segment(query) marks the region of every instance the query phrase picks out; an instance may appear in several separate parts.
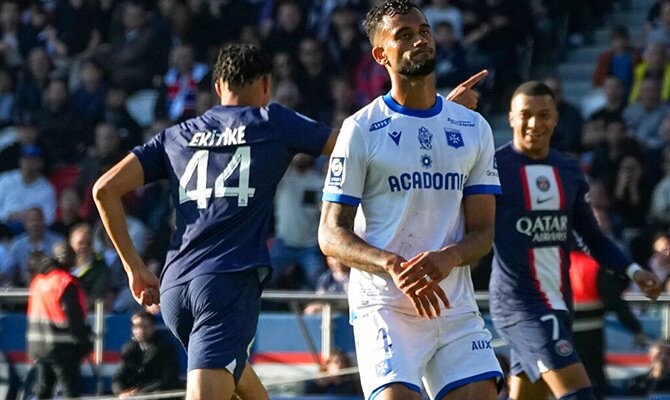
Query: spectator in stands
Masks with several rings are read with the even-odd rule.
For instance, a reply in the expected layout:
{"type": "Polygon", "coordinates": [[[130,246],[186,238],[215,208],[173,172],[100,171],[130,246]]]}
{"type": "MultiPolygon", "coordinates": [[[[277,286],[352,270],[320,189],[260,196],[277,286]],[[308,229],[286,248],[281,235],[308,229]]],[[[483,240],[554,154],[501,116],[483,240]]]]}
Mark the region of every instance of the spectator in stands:
{"type": "Polygon", "coordinates": [[[12,113],[14,106],[15,95],[14,92],[15,83],[13,73],[7,68],[0,67],[0,129],[11,125],[13,116],[12,113]]]}
{"type": "Polygon", "coordinates": [[[464,49],[455,33],[454,29],[450,22],[446,21],[442,21],[433,27],[433,33],[436,44],[436,66],[435,70],[437,83],[437,87],[441,89],[450,88],[454,87],[468,77],[470,72],[464,49]]]}
{"type": "Polygon", "coordinates": [[[668,50],[664,44],[658,43],[649,43],[645,49],[644,55],[644,59],[635,66],[632,84],[629,97],[629,104],[634,104],[638,99],[643,81],[647,79],[653,79],[659,83],[658,89],[661,100],[666,101],[670,99],[670,62],[668,59],[668,50]]]}
{"type": "Polygon", "coordinates": [[[73,227],[72,231],[69,237],[69,243],[76,255],[75,261],[70,272],[74,276],[78,278],[80,285],[86,296],[88,309],[93,311],[96,300],[106,300],[110,290],[110,271],[103,257],[98,253],[94,252],[93,247],[93,237],[90,225],[84,223],[73,227]]]}
{"type": "Polygon", "coordinates": [[[303,106],[303,102],[298,85],[293,81],[285,80],[274,85],[273,92],[273,101],[302,113],[304,111],[303,106]]]}
{"type": "Polygon", "coordinates": [[[142,137],[142,131],[139,125],[131,116],[126,107],[126,102],[128,98],[128,91],[120,85],[115,84],[111,84],[108,91],[105,103],[104,121],[115,126],[118,130],[122,145],[122,149],[127,150],[141,143],[142,137]]]}
{"type": "Polygon", "coordinates": [[[303,269],[307,280],[307,288],[315,289],[317,279],[325,267],[322,255],[317,242],[317,233],[320,215],[320,194],[324,178],[315,168],[315,158],[304,154],[298,154],[294,158],[289,168],[277,187],[275,199],[275,237],[269,253],[275,276],[278,277],[289,264],[296,263],[303,269]]]}
{"type": "Polygon", "coordinates": [[[273,64],[274,68],[273,75],[273,81],[275,85],[280,83],[284,81],[294,81],[297,75],[295,63],[293,59],[289,53],[285,52],[276,52],[273,57],[273,64]]]}
{"type": "Polygon", "coordinates": [[[633,155],[627,155],[620,162],[614,189],[613,205],[622,217],[623,232],[625,241],[629,241],[641,231],[645,224],[650,201],[651,190],[648,184],[643,169],[643,165],[640,159],[633,155]]]}
{"type": "Polygon", "coordinates": [[[261,32],[264,37],[263,47],[273,55],[279,52],[285,52],[297,59],[299,43],[307,36],[306,20],[304,11],[298,0],[288,0],[281,2],[274,2],[277,6],[275,19],[266,19],[267,25],[261,27],[261,32]]]}
{"type": "Polygon", "coordinates": [[[623,116],[626,125],[637,139],[648,148],[655,148],[663,144],[663,139],[659,137],[658,131],[663,119],[667,116],[670,111],[667,104],[661,102],[659,81],[652,78],[645,78],[640,85],[640,89],[637,102],[628,106],[624,109],[623,116]]]}
{"type": "Polygon", "coordinates": [[[34,359],[37,372],[36,395],[38,399],[53,399],[55,383],[59,381],[65,397],[70,398],[80,397],[81,389],[80,367],[82,359],[92,351],[93,344],[90,338],[90,328],[86,322],[85,296],[75,279],[68,272],[74,257],[72,250],[63,242],[53,248],[54,258],[42,258],[38,273],[31,283],[27,314],[28,324],[27,335],[28,353],[34,359]]]}
{"type": "Polygon", "coordinates": [[[154,76],[163,74],[166,68],[166,50],[164,38],[160,37],[154,26],[149,21],[144,2],[137,0],[129,0],[122,5],[121,14],[122,28],[117,32],[112,32],[110,36],[111,48],[105,59],[109,66],[112,76],[112,80],[126,89],[129,94],[137,90],[151,87],[154,76]]]}
{"type": "Polygon", "coordinates": [[[565,100],[563,96],[562,81],[556,76],[551,76],[544,79],[544,83],[554,92],[554,98],[558,112],[558,122],[551,138],[551,147],[559,151],[577,153],[581,147],[581,131],[583,122],[580,111],[576,107],[565,100]]]}
{"type": "Polygon", "coordinates": [[[663,164],[664,176],[660,182],[654,187],[652,195],[650,210],[650,216],[653,220],[661,223],[670,225],[670,146],[666,146],[663,152],[663,164]]]}
{"type": "Polygon", "coordinates": [[[105,101],[107,96],[108,88],[105,77],[105,72],[103,67],[100,62],[93,58],[88,58],[83,60],[79,68],[79,83],[70,96],[70,103],[74,112],[85,117],[89,120],[95,122],[102,120],[105,108],[105,101]]]}
{"type": "Polygon", "coordinates": [[[26,114],[23,118],[17,118],[14,128],[16,131],[16,141],[0,151],[0,172],[5,172],[11,170],[18,169],[20,165],[21,151],[24,146],[29,145],[35,145],[38,143],[39,133],[38,129],[35,125],[30,116],[26,114]]]}
{"type": "Polygon", "coordinates": [[[649,372],[644,375],[639,376],[633,379],[627,393],[628,395],[647,396],[657,393],[666,393],[670,392],[670,341],[666,340],[659,340],[649,348],[649,355],[651,360],[649,372]]]}
{"type": "Polygon", "coordinates": [[[609,41],[609,49],[599,55],[596,68],[594,72],[592,81],[594,87],[602,87],[609,76],[614,76],[619,79],[626,91],[631,87],[633,80],[633,72],[634,68],[641,60],[639,51],[630,44],[630,37],[627,29],[623,26],[615,26],[611,31],[609,41]]]}
{"type": "Polygon", "coordinates": [[[624,157],[631,155],[642,157],[643,151],[640,145],[627,131],[625,126],[621,120],[613,120],[606,123],[604,133],[603,142],[596,147],[589,173],[590,177],[602,181],[605,185],[609,193],[612,193],[616,184],[618,174],[619,166],[624,157]]]}
{"type": "Polygon", "coordinates": [[[166,116],[173,121],[185,120],[194,116],[197,87],[204,84],[209,88],[211,79],[209,73],[209,67],[205,64],[196,62],[194,50],[192,46],[188,44],[183,44],[173,48],[170,55],[170,68],[163,79],[163,85],[158,103],[157,116],[161,117],[166,116]]]}
{"type": "Polygon", "coordinates": [[[348,395],[363,395],[360,383],[358,379],[358,375],[355,371],[342,375],[338,375],[341,371],[352,367],[352,363],[348,355],[343,351],[339,349],[334,349],[331,353],[330,357],[326,360],[324,370],[329,376],[306,382],[305,393],[310,394],[325,394],[348,395]]]}
{"type": "Polygon", "coordinates": [[[659,18],[657,24],[649,33],[647,39],[647,43],[660,43],[667,47],[670,47],[670,1],[664,0],[660,2],[659,18]]]}
{"type": "Polygon", "coordinates": [[[65,237],[69,237],[73,227],[86,221],[80,216],[81,200],[77,191],[74,187],[65,187],[61,193],[58,202],[58,207],[61,215],[57,218],[57,220],[48,228],[53,232],[65,237]]]}
{"type": "Polygon", "coordinates": [[[19,162],[19,169],[6,172],[0,175],[0,221],[8,225],[16,232],[20,232],[26,215],[26,211],[31,207],[39,207],[43,214],[48,225],[54,223],[56,208],[56,195],[53,187],[41,173],[44,165],[42,148],[35,144],[26,144],[21,149],[21,156],[19,162]]]}
{"type": "Polygon", "coordinates": [[[359,27],[360,19],[359,11],[351,4],[345,3],[337,6],[333,9],[330,15],[329,24],[330,31],[328,35],[324,37],[320,36],[324,41],[328,49],[329,57],[338,70],[343,73],[350,74],[355,66],[362,57],[368,57],[368,54],[364,54],[366,39],[359,27]]]}
{"type": "Polygon", "coordinates": [[[53,13],[53,25],[45,31],[51,37],[50,41],[56,45],[59,52],[60,58],[70,58],[83,53],[91,53],[96,51],[102,40],[102,35],[99,18],[99,11],[94,4],[83,0],[64,0],[58,2],[53,13]]]}
{"type": "Polygon", "coordinates": [[[460,9],[454,4],[455,2],[451,0],[431,0],[423,8],[424,15],[433,29],[436,29],[442,23],[446,21],[451,28],[454,40],[458,42],[463,38],[463,16],[460,9]]]}
{"type": "Polygon", "coordinates": [[[321,121],[327,119],[327,112],[331,96],[330,79],[332,75],[323,51],[321,43],[317,40],[310,37],[306,37],[300,41],[298,52],[298,73],[299,79],[295,81],[298,85],[303,102],[304,112],[306,115],[321,121]]]}
{"type": "Polygon", "coordinates": [[[31,113],[41,109],[43,105],[42,98],[50,79],[50,75],[54,68],[52,60],[44,47],[33,47],[28,55],[27,62],[23,67],[20,79],[18,80],[16,92],[15,105],[15,113],[22,114],[26,112],[31,113]]]}
{"type": "Polygon", "coordinates": [[[11,68],[17,68],[21,66],[23,58],[27,57],[29,50],[37,45],[37,40],[36,33],[21,22],[21,2],[17,0],[4,0],[0,5],[0,55],[7,65],[11,68]]]}
{"type": "MultiPolygon", "coordinates": [[[[349,281],[350,267],[343,264],[333,257],[327,257],[325,258],[328,269],[318,277],[316,285],[316,294],[347,294],[349,281]]],[[[309,315],[321,312],[324,303],[318,302],[311,302],[305,308],[304,313],[309,315]]],[[[336,305],[335,310],[347,312],[348,308],[345,302],[344,304],[336,305]]]]}
{"type": "Polygon", "coordinates": [[[125,397],[175,389],[181,387],[179,378],[180,368],[177,350],[168,337],[156,329],[156,323],[154,315],[145,311],[135,313],[131,318],[132,328],[132,340],[124,345],[121,354],[121,362],[112,379],[112,387],[114,394],[125,397]]]}
{"type": "Polygon", "coordinates": [[[64,77],[55,76],[49,82],[43,97],[43,107],[35,113],[35,120],[41,134],[41,141],[45,146],[47,158],[51,167],[76,164],[84,152],[87,139],[86,135],[92,127],[91,121],[73,110],[69,102],[68,84],[64,77]]]}
{"type": "Polygon", "coordinates": [[[670,235],[666,232],[659,232],[654,238],[652,242],[653,253],[649,261],[649,269],[656,273],[663,283],[664,290],[669,291],[670,287],[669,288],[670,282],[669,280],[670,276],[670,235]]]}
{"type": "Polygon", "coordinates": [[[609,75],[604,78],[602,85],[602,90],[605,97],[605,104],[588,116],[588,120],[601,120],[605,122],[608,122],[612,120],[618,120],[622,118],[624,109],[627,104],[626,89],[622,81],[617,76],[609,75]]]}
{"type": "Polygon", "coordinates": [[[356,89],[348,76],[344,74],[340,74],[332,77],[330,82],[331,94],[331,98],[329,108],[329,117],[323,121],[331,122],[336,114],[341,113],[347,114],[347,116],[352,114],[360,108],[360,105],[356,103],[356,89]]]}
{"type": "Polygon", "coordinates": [[[64,238],[52,232],[47,230],[43,214],[41,209],[37,207],[33,207],[28,209],[25,213],[25,233],[16,236],[12,241],[9,250],[9,256],[5,261],[0,272],[0,280],[6,285],[25,286],[29,283],[28,268],[28,259],[30,254],[34,251],[41,251],[52,257],[53,253],[53,246],[58,243],[66,240],[64,238]]]}
{"type": "Polygon", "coordinates": [[[90,190],[92,185],[98,177],[110,167],[120,160],[125,155],[122,149],[121,139],[119,131],[113,124],[106,122],[101,122],[95,127],[94,136],[94,143],[86,152],[86,156],[79,162],[80,170],[81,170],[77,184],[79,193],[84,193],[90,190]]]}

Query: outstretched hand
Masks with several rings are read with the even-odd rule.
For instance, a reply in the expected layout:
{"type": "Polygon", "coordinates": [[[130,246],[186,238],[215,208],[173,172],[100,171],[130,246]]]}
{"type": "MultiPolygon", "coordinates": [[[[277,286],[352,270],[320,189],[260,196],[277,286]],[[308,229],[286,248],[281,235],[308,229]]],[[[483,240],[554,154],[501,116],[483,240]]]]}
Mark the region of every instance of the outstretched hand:
{"type": "Polygon", "coordinates": [[[446,97],[449,100],[462,105],[470,109],[476,109],[478,103],[479,93],[472,88],[488,75],[488,71],[485,69],[469,77],[466,81],[465,81],[456,86],[446,97]]]}
{"type": "Polygon", "coordinates": [[[134,298],[141,306],[147,306],[158,305],[160,301],[159,296],[159,280],[146,266],[142,265],[132,272],[128,273],[129,285],[134,298]]]}
{"type": "Polygon", "coordinates": [[[647,297],[652,300],[656,300],[661,292],[662,288],[660,280],[656,274],[650,271],[644,270],[637,270],[633,276],[633,279],[638,286],[647,297]]]}

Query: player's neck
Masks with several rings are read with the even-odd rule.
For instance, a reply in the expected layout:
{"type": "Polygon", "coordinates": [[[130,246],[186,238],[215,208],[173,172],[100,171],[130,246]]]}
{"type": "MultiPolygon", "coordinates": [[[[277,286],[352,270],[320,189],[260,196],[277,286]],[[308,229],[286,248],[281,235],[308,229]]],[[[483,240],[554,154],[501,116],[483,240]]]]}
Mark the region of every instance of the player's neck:
{"type": "Polygon", "coordinates": [[[429,109],[434,106],[437,93],[433,74],[423,77],[412,77],[410,78],[399,75],[392,76],[392,82],[391,97],[399,104],[404,107],[412,109],[429,109]]]}

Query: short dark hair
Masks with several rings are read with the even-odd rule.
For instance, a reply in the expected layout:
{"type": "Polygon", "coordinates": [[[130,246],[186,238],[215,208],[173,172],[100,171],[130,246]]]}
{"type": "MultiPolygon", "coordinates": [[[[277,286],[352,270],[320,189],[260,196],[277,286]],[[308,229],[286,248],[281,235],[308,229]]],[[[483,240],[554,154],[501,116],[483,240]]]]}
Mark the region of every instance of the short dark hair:
{"type": "Polygon", "coordinates": [[[156,317],[152,314],[146,310],[142,310],[135,313],[131,316],[131,320],[137,318],[150,322],[154,326],[156,322],[156,317]]]}
{"type": "Polygon", "coordinates": [[[408,0],[388,0],[371,9],[367,14],[365,21],[363,22],[363,26],[369,39],[370,43],[373,43],[375,35],[381,24],[384,16],[392,17],[396,15],[407,15],[412,8],[420,9],[416,4],[408,0]]]}
{"type": "Polygon", "coordinates": [[[273,65],[271,60],[261,49],[256,46],[247,44],[231,44],[223,47],[218,54],[214,69],[214,81],[218,83],[220,79],[231,87],[240,88],[250,83],[263,76],[272,74],[273,70],[273,65]]]}
{"type": "Polygon", "coordinates": [[[520,85],[515,91],[512,96],[512,99],[519,95],[534,96],[543,96],[547,95],[551,97],[555,102],[555,96],[553,91],[544,83],[540,81],[529,81],[520,85]]]}

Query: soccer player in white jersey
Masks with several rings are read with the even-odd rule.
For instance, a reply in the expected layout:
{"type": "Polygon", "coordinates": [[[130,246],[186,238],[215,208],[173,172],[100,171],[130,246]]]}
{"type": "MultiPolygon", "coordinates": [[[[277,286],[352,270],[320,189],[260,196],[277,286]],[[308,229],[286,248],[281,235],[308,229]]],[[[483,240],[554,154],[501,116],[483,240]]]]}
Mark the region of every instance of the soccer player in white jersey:
{"type": "Polygon", "coordinates": [[[438,95],[434,81],[435,43],[424,14],[410,1],[392,0],[378,6],[369,12],[364,24],[373,47],[372,54],[375,60],[386,68],[391,78],[392,90],[345,120],[332,155],[324,188],[319,240],[323,252],[352,267],[349,290],[349,300],[362,384],[366,399],[419,400],[422,382],[431,399],[494,399],[502,372],[490,345],[491,335],[485,328],[476,304],[468,265],[488,252],[492,243],[494,227],[495,195],[500,193],[491,129],[481,116],[438,95]]]}

